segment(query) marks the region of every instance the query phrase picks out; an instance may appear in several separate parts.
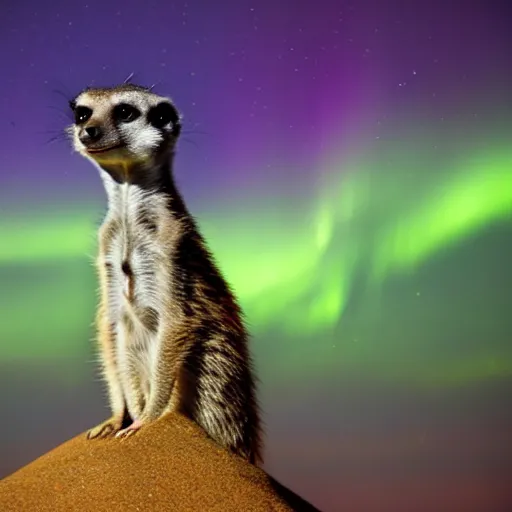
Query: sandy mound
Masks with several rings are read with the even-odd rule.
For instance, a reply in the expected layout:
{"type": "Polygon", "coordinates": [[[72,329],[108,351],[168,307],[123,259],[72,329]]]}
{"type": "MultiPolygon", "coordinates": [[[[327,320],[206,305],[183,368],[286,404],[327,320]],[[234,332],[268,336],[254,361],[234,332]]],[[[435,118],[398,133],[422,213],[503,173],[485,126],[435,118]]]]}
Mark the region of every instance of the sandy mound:
{"type": "Polygon", "coordinates": [[[130,438],[120,441],[114,439],[87,441],[82,434],[59,446],[0,482],[0,511],[15,512],[126,511],[220,511],[312,511],[317,510],[271,478],[263,471],[230,454],[208,439],[201,429],[184,417],[172,414],[167,416],[148,426],[130,438]]]}

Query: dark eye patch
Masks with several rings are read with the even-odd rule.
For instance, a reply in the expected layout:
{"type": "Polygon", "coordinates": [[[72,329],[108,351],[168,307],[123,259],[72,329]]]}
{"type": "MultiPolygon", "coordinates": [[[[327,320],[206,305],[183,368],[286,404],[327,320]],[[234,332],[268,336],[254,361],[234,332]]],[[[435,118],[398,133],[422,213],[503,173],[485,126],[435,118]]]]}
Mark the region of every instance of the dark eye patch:
{"type": "Polygon", "coordinates": [[[79,125],[85,123],[91,116],[93,111],[90,108],[82,106],[76,106],[73,110],[75,124],[79,125]]]}
{"type": "Polygon", "coordinates": [[[114,107],[113,112],[113,116],[114,122],[119,122],[128,123],[133,121],[138,118],[141,114],[139,110],[131,105],[122,103],[114,107]]]}
{"type": "Polygon", "coordinates": [[[179,124],[179,118],[176,110],[171,104],[166,102],[162,102],[157,105],[149,110],[147,117],[149,123],[156,128],[160,129],[169,124],[170,122],[172,125],[173,131],[175,131],[179,124]]]}

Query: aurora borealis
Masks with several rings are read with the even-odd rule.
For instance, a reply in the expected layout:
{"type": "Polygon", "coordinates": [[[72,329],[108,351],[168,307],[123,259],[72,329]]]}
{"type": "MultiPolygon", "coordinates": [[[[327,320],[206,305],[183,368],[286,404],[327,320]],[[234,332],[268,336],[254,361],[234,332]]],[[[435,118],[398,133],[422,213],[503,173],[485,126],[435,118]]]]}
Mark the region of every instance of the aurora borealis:
{"type": "Polygon", "coordinates": [[[512,230],[512,91],[510,7],[501,2],[380,2],[376,0],[287,3],[226,1],[219,7],[204,1],[119,3],[110,0],[37,7],[36,2],[8,2],[0,27],[0,52],[10,71],[0,84],[1,111],[0,230],[0,382],[16,396],[3,396],[0,405],[12,422],[0,426],[0,473],[8,472],[100,419],[104,414],[91,345],[96,283],[93,267],[95,232],[105,207],[104,191],[94,168],[74,154],[60,133],[67,122],[66,99],[88,84],[113,85],[135,71],[135,80],[173,97],[184,116],[184,131],[175,164],[176,179],[219,263],[243,304],[252,334],[267,427],[268,471],[324,510],[503,510],[512,500],[504,485],[512,470],[510,396],[512,373],[512,320],[510,313],[512,230]],[[22,398],[40,415],[52,410],[54,416],[33,421],[17,405],[22,398]]]}

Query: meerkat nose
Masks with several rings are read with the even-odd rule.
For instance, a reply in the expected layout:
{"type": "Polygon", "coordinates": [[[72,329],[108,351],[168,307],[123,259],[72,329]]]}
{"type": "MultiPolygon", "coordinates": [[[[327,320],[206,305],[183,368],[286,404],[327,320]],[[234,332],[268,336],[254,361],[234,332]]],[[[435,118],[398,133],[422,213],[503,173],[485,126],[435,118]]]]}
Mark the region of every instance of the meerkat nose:
{"type": "Polygon", "coordinates": [[[100,140],[103,135],[103,130],[98,126],[89,126],[85,128],[84,129],[84,133],[80,137],[81,142],[85,143],[90,142],[96,142],[100,140]]]}

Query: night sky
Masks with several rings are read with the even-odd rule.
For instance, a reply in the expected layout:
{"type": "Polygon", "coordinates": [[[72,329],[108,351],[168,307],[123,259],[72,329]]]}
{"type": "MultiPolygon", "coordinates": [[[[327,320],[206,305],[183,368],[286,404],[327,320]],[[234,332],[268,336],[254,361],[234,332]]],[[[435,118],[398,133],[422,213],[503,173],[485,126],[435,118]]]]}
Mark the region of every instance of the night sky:
{"type": "Polygon", "coordinates": [[[246,312],[261,385],[260,392],[267,432],[265,470],[325,511],[502,511],[512,508],[512,409],[512,316],[510,312],[512,281],[512,61],[511,8],[505,1],[281,1],[94,1],[42,3],[30,0],[3,2],[0,23],[0,343],[0,477],[103,419],[108,413],[95,365],[92,341],[96,283],[94,269],[95,235],[107,202],[96,169],[73,152],[62,131],[71,121],[67,102],[84,87],[116,85],[133,73],[133,81],[172,98],[183,115],[184,128],[175,163],[176,181],[246,312]]]}

